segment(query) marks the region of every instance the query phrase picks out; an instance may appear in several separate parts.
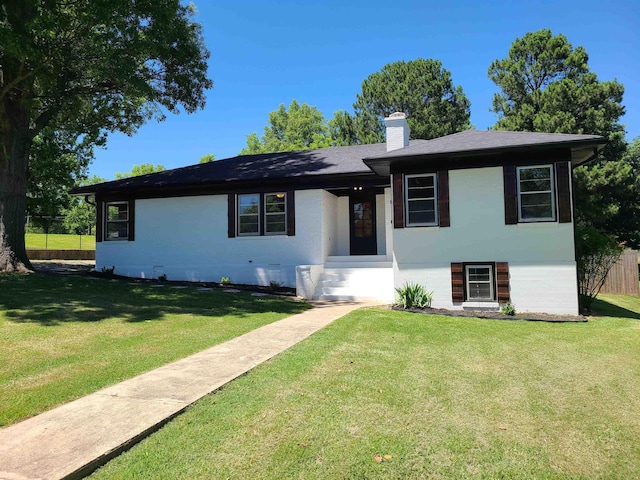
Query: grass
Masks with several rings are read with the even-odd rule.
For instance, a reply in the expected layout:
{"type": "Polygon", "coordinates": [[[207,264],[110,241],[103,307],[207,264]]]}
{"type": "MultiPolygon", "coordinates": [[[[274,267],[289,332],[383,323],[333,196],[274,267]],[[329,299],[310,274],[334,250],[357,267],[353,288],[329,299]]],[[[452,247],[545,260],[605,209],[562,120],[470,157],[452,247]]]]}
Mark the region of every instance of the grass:
{"type": "Polygon", "coordinates": [[[88,250],[95,250],[95,235],[89,235],[52,234],[26,233],[25,240],[27,249],[54,249],[73,250],[77,249],[88,250]]]}
{"type": "Polygon", "coordinates": [[[485,320],[422,315],[379,309],[357,310],[194,405],[187,412],[94,474],[92,479],[285,478],[331,479],[338,478],[548,478],[553,479],[640,478],[640,298],[605,297],[594,305],[605,316],[591,319],[588,323],[552,323],[485,320]]]}
{"type": "Polygon", "coordinates": [[[0,276],[0,426],[15,422],[127,378],[183,357],[308,308],[305,304],[272,297],[252,297],[247,293],[228,294],[219,291],[199,292],[196,288],[174,289],[168,286],[154,288],[147,284],[130,284],[125,281],[31,274],[0,276]]]}

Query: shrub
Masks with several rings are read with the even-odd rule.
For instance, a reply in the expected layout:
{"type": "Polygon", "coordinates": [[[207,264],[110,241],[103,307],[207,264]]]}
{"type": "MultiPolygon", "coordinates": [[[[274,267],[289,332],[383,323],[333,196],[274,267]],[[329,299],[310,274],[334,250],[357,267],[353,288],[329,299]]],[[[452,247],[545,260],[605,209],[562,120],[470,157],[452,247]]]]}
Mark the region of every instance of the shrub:
{"type": "Polygon", "coordinates": [[[232,282],[231,281],[230,277],[226,277],[224,275],[221,279],[220,283],[223,285],[228,285],[232,282]]]}
{"type": "Polygon", "coordinates": [[[625,249],[613,235],[604,233],[592,227],[576,226],[576,247],[578,270],[578,280],[580,304],[581,308],[588,309],[604,284],[608,272],[619,259],[625,249]]]}
{"type": "Polygon", "coordinates": [[[280,282],[273,280],[271,281],[270,282],[270,287],[272,290],[276,290],[280,288],[281,288],[281,286],[280,282]]]}
{"type": "Polygon", "coordinates": [[[512,316],[516,315],[516,310],[514,305],[510,302],[507,302],[501,306],[501,311],[503,315],[512,316]]]}
{"type": "Polygon", "coordinates": [[[161,282],[163,282],[167,281],[167,275],[165,274],[163,274],[158,276],[158,280],[161,282]]]}
{"type": "Polygon", "coordinates": [[[109,267],[103,266],[101,270],[101,272],[104,276],[108,277],[112,277],[114,275],[115,267],[116,266],[109,267]]]}
{"type": "Polygon", "coordinates": [[[410,283],[406,282],[401,288],[397,288],[396,291],[399,297],[396,305],[400,306],[405,309],[410,308],[421,308],[430,307],[433,295],[433,292],[427,292],[424,286],[416,283],[410,283]]]}

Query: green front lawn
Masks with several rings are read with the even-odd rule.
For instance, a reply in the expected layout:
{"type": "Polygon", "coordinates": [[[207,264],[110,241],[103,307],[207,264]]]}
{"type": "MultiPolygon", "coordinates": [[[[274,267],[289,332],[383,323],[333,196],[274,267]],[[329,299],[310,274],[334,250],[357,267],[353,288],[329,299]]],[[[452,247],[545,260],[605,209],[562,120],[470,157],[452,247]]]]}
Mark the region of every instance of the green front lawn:
{"type": "Polygon", "coordinates": [[[161,478],[172,479],[210,478],[275,479],[294,478],[325,479],[346,478],[522,478],[640,478],[640,298],[606,297],[618,307],[599,300],[594,306],[609,317],[592,318],[588,323],[553,323],[485,320],[422,315],[378,309],[357,310],[194,405],[187,412],[94,474],[97,479],[161,478]]]}
{"type": "Polygon", "coordinates": [[[287,300],[267,297],[254,298],[247,293],[200,292],[194,287],[174,289],[169,286],[155,288],[147,284],[130,284],[126,281],[32,274],[28,275],[0,275],[0,426],[20,420],[125,379],[204,349],[308,308],[305,304],[287,300]]]}
{"type": "Polygon", "coordinates": [[[87,235],[53,234],[26,233],[25,236],[26,249],[53,249],[74,250],[78,249],[87,250],[95,250],[95,235],[87,235]]]}

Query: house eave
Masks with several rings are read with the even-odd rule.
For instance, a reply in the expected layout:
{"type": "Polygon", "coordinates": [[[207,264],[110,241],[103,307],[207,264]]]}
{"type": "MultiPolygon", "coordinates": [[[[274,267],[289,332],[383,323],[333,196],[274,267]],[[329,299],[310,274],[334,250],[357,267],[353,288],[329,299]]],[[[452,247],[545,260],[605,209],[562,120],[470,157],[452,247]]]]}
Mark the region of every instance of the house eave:
{"type": "Polygon", "coordinates": [[[141,199],[224,194],[231,193],[264,192],[279,190],[337,189],[355,186],[372,187],[382,187],[389,186],[389,178],[379,176],[372,172],[358,172],[360,173],[305,176],[273,179],[258,179],[239,181],[225,181],[205,182],[186,184],[139,187],[132,186],[127,188],[99,188],[89,192],[78,189],[71,193],[78,196],[95,195],[101,198],[137,198],[141,199]]]}
{"type": "MultiPolygon", "coordinates": [[[[472,150],[431,154],[408,154],[400,149],[395,157],[388,154],[382,157],[371,157],[363,159],[364,163],[375,173],[382,176],[389,176],[393,170],[401,169],[405,166],[415,166],[418,162],[426,167],[445,161],[453,168],[466,168],[478,163],[478,159],[484,157],[488,159],[493,156],[503,156],[509,154],[540,152],[545,152],[553,150],[570,149],[572,166],[577,166],[592,160],[607,143],[600,139],[582,140],[574,142],[556,142],[544,144],[501,147],[497,148],[472,150]]],[[[492,165],[491,159],[481,163],[485,165],[492,165]]],[[[501,165],[500,160],[492,162],[496,165],[501,165]]]]}

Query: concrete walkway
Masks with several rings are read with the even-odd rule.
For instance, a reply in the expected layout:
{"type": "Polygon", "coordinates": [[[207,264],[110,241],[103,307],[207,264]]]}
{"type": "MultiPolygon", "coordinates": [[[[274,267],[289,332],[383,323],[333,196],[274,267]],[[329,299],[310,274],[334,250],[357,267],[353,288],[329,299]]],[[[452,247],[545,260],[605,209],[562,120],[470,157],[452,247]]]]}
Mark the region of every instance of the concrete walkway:
{"type": "Polygon", "coordinates": [[[0,480],[9,480],[81,478],[153,432],[182,412],[192,403],[311,335],[336,319],[365,304],[352,302],[315,302],[315,308],[262,327],[219,345],[125,381],[16,424],[0,430],[0,480]]]}

